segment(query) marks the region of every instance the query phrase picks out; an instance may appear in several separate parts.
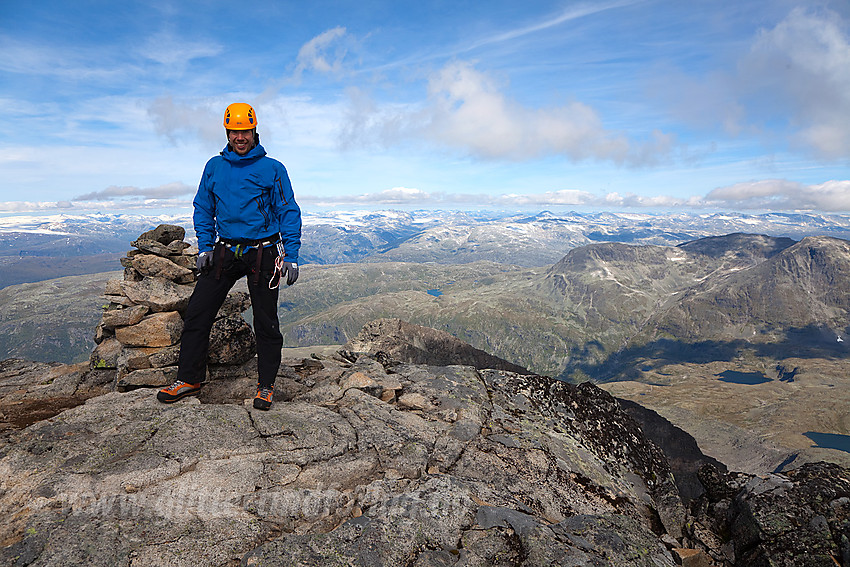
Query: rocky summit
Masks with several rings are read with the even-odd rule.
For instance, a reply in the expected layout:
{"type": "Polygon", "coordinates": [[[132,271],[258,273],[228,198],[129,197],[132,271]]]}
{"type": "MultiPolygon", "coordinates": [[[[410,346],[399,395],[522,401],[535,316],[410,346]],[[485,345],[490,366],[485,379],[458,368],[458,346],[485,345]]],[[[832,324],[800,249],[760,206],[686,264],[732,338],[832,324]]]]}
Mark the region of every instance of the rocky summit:
{"type": "MultiPolygon", "coordinates": [[[[155,401],[155,388],[141,387],[122,392],[103,377],[118,370],[7,361],[0,368],[2,411],[37,398],[66,400],[35,422],[9,421],[0,454],[0,564],[19,566],[397,566],[691,566],[848,565],[849,471],[833,464],[791,475],[762,478],[723,472],[705,462],[698,473],[707,490],[685,506],[666,456],[612,396],[588,382],[577,386],[540,376],[497,369],[497,358],[482,359],[474,349],[464,350],[442,332],[397,321],[376,321],[334,355],[284,359],[276,385],[276,401],[270,412],[256,411],[250,403],[255,383],[253,363],[214,367],[200,395],[168,406],[155,401]],[[433,365],[423,345],[448,344],[465,364],[433,365]],[[414,352],[416,364],[402,358],[414,352]],[[376,328],[392,334],[375,337],[376,328]]],[[[447,355],[433,349],[435,361],[447,355]]]]}
{"type": "Polygon", "coordinates": [[[598,565],[601,559],[616,565],[675,565],[662,533],[673,546],[686,517],[663,455],[618,408],[615,400],[592,385],[578,387],[538,377],[468,366],[431,366],[357,354],[350,344],[346,358],[286,359],[275,391],[278,400],[269,412],[255,411],[249,402],[253,378],[235,375],[215,377],[197,397],[168,406],[156,402],[153,388],[107,393],[11,434],[0,454],[0,509],[7,520],[0,529],[0,563],[7,565],[456,565],[598,565]]]}

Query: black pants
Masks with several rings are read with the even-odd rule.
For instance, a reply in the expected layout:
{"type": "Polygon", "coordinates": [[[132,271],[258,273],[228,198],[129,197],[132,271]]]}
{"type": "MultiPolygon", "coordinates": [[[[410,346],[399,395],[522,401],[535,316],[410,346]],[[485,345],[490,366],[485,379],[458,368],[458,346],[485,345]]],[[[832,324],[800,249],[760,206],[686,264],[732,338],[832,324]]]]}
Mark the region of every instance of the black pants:
{"type": "Polygon", "coordinates": [[[280,364],[283,340],[280,332],[277,313],[278,303],[278,288],[269,289],[269,281],[274,271],[274,261],[278,254],[276,246],[265,247],[262,252],[259,278],[255,277],[258,250],[254,249],[244,252],[239,258],[227,247],[219,243],[214,250],[214,265],[211,270],[200,275],[184,316],[184,328],[182,334],[177,379],[189,383],[199,383],[205,379],[210,333],[216,315],[234,284],[242,277],[246,275],[253,310],[254,330],[257,344],[258,380],[261,387],[273,387],[280,364]]]}

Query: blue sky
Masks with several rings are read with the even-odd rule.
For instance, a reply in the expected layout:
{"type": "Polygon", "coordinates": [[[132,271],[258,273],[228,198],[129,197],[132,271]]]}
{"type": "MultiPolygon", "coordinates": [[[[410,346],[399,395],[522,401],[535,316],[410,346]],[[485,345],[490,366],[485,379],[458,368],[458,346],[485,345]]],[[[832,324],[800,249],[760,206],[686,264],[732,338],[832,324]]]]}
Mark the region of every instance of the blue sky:
{"type": "Polygon", "coordinates": [[[268,153],[286,164],[302,209],[327,207],[670,210],[779,210],[850,211],[850,2],[840,1],[732,0],[463,1],[253,2],[242,8],[233,2],[88,2],[0,0],[0,87],[6,134],[0,141],[0,212],[149,211],[188,210],[205,161],[224,147],[223,110],[232,101],[250,102],[257,110],[261,140],[268,153]]]}

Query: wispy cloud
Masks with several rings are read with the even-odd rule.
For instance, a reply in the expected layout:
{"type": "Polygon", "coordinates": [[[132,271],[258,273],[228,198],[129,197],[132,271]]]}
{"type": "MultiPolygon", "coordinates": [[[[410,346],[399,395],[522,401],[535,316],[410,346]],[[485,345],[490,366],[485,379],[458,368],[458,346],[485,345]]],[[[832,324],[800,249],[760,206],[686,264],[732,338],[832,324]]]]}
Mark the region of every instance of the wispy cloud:
{"type": "Polygon", "coordinates": [[[182,70],[190,62],[194,59],[212,57],[221,54],[224,48],[217,43],[208,40],[200,41],[190,41],[166,31],[160,31],[149,37],[139,49],[139,54],[144,58],[149,59],[167,67],[175,67],[182,70]]]}
{"type": "Polygon", "coordinates": [[[154,99],[149,105],[147,111],[156,132],[174,142],[184,133],[205,141],[213,141],[218,140],[224,143],[223,127],[219,115],[223,116],[225,105],[221,104],[215,111],[209,104],[190,104],[175,100],[170,95],[154,99]]]}
{"type": "Polygon", "coordinates": [[[345,27],[338,26],[322,33],[310,40],[300,48],[296,61],[296,66],[293,76],[294,80],[300,80],[302,73],[306,70],[313,70],[323,73],[340,73],[343,69],[343,61],[348,50],[347,42],[343,41],[347,35],[345,27]]]}
{"type": "Polygon", "coordinates": [[[734,136],[753,135],[766,139],[781,137],[794,149],[806,149],[822,159],[845,160],[850,157],[850,71],[850,22],[837,13],[829,10],[815,11],[797,7],[774,27],[762,29],[751,39],[748,49],[737,58],[734,69],[716,69],[702,75],[691,76],[684,72],[672,73],[660,79],[656,88],[659,95],[667,100],[674,114],[697,126],[714,128],[720,125],[725,132],[734,136]]]}
{"type": "Polygon", "coordinates": [[[360,91],[351,91],[351,109],[341,135],[343,148],[378,142],[387,145],[410,140],[428,140],[444,147],[456,148],[467,154],[487,159],[528,160],[555,155],[564,156],[574,161],[589,159],[609,161],[622,165],[635,166],[653,165],[668,159],[676,148],[676,137],[656,130],[647,134],[645,141],[630,139],[626,134],[606,129],[599,115],[592,107],[577,101],[561,106],[542,108],[529,108],[505,95],[496,81],[467,62],[456,61],[439,70],[430,78],[427,101],[422,108],[380,109],[360,91]]]}
{"type": "Polygon", "coordinates": [[[583,3],[567,7],[560,13],[530,25],[513,29],[476,40],[473,44],[462,50],[467,51],[487,45],[509,41],[557,26],[566,22],[613,9],[636,4],[644,0],[619,0],[610,2],[583,3]]]}
{"type": "Polygon", "coordinates": [[[0,60],[0,72],[9,73],[20,76],[45,77],[85,84],[86,82],[107,83],[122,81],[129,74],[138,71],[138,67],[128,63],[118,66],[109,64],[110,57],[100,50],[85,46],[76,46],[72,49],[56,45],[45,45],[29,41],[15,40],[0,35],[0,53],[4,53],[0,60]]]}
{"type": "Polygon", "coordinates": [[[145,199],[143,200],[112,200],[76,202],[64,201],[0,201],[0,213],[46,213],[50,212],[67,213],[72,213],[106,211],[113,211],[119,213],[127,211],[136,211],[142,214],[150,214],[154,211],[168,210],[173,211],[179,210],[189,213],[192,205],[191,200],[173,199],[145,199]]]}
{"type": "Polygon", "coordinates": [[[103,190],[89,193],[75,197],[71,200],[76,201],[98,201],[120,199],[165,199],[194,193],[195,189],[187,185],[180,183],[172,183],[152,188],[126,187],[112,186],[103,190]]]}

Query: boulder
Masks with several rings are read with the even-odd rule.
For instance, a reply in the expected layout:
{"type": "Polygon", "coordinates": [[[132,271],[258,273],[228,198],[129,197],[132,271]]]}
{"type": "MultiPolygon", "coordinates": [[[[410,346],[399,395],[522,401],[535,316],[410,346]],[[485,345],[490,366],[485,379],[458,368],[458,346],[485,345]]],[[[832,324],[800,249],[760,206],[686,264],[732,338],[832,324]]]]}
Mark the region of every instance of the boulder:
{"type": "Polygon", "coordinates": [[[184,251],[190,248],[190,244],[186,243],[181,239],[177,239],[169,243],[167,247],[172,255],[183,255],[184,251]]]}
{"type": "MultiPolygon", "coordinates": [[[[132,260],[128,261],[122,257],[121,264],[125,269],[124,270],[123,282],[138,282],[143,280],[145,278],[141,274],[132,267],[132,260]]],[[[123,293],[123,285],[122,287],[121,293],[123,293]]]]}
{"type": "Polygon", "coordinates": [[[180,225],[162,224],[153,229],[145,232],[139,236],[139,240],[143,240],[154,241],[162,244],[167,245],[175,241],[182,241],[185,236],[185,229],[180,225]]]}
{"type": "Polygon", "coordinates": [[[116,385],[116,390],[120,392],[125,392],[139,388],[161,388],[171,384],[176,380],[177,374],[177,367],[150,368],[135,370],[125,375],[119,379],[116,385]]]}
{"type": "Polygon", "coordinates": [[[212,364],[231,364],[236,365],[244,363],[256,354],[256,341],[253,331],[244,319],[238,315],[218,319],[214,322],[210,337],[210,347],[207,361],[212,364]]]}
{"type": "Polygon", "coordinates": [[[179,357],[180,344],[157,349],[156,351],[148,356],[148,359],[152,367],[156,368],[177,365],[179,357]]]}
{"type": "Polygon", "coordinates": [[[144,253],[165,257],[172,253],[168,246],[155,240],[140,238],[135,241],[131,242],[131,245],[144,253]]]}
{"type": "Polygon", "coordinates": [[[123,345],[131,347],[167,347],[175,344],[179,341],[183,327],[183,322],[178,312],[174,311],[154,313],[144,318],[137,325],[115,328],[115,338],[123,345]]]}
{"type": "Polygon", "coordinates": [[[103,328],[112,329],[116,327],[134,325],[140,322],[145,315],[149,312],[149,308],[144,305],[134,305],[130,307],[119,309],[110,309],[103,312],[102,319],[103,328]]]}
{"type": "Polygon", "coordinates": [[[104,295],[104,299],[110,303],[109,307],[114,307],[118,306],[125,307],[130,307],[136,304],[127,297],[123,295],[104,295]]]}
{"type": "Polygon", "coordinates": [[[109,295],[122,295],[123,291],[121,287],[121,280],[113,279],[106,282],[104,294],[108,296],[109,295]]]}
{"type": "Polygon", "coordinates": [[[195,277],[194,272],[190,269],[178,265],[167,258],[150,254],[143,254],[132,257],[132,267],[141,274],[146,277],[158,277],[179,283],[191,283],[195,277]]]}
{"type": "Polygon", "coordinates": [[[184,311],[187,306],[194,287],[183,285],[179,285],[169,280],[159,277],[146,277],[141,281],[137,282],[127,281],[122,282],[122,289],[127,297],[137,304],[148,306],[153,312],[176,311],[184,311]]]}
{"type": "Polygon", "coordinates": [[[160,348],[141,348],[123,347],[118,359],[118,368],[127,371],[132,371],[141,369],[152,368],[151,356],[160,351],[160,348]]]}
{"type": "Polygon", "coordinates": [[[216,318],[220,318],[238,316],[249,309],[251,305],[250,297],[248,293],[241,291],[231,291],[226,298],[222,306],[217,313],[216,318]]]}
{"type": "Polygon", "coordinates": [[[189,255],[183,254],[181,255],[169,255],[168,259],[179,266],[191,270],[196,270],[196,257],[189,255]]]}
{"type": "Polygon", "coordinates": [[[356,388],[376,397],[382,397],[383,389],[377,382],[367,375],[359,371],[344,374],[340,381],[339,385],[342,390],[346,390],[350,388],[356,388]]]}
{"type": "Polygon", "coordinates": [[[122,343],[112,336],[104,339],[94,348],[90,357],[90,366],[94,369],[115,369],[118,365],[118,360],[123,347],[122,343]]]}

